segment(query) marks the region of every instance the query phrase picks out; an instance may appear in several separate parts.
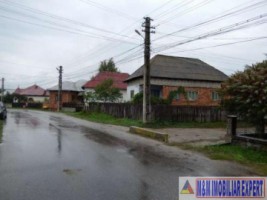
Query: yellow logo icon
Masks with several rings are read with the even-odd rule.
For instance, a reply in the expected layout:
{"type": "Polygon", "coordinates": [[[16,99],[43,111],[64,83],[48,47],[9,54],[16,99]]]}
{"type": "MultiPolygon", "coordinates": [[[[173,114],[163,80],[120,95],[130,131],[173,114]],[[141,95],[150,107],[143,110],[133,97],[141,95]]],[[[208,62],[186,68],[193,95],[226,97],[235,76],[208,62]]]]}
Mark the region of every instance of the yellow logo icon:
{"type": "Polygon", "coordinates": [[[188,180],[187,180],[183,188],[180,193],[181,194],[194,194],[193,190],[188,180]]]}

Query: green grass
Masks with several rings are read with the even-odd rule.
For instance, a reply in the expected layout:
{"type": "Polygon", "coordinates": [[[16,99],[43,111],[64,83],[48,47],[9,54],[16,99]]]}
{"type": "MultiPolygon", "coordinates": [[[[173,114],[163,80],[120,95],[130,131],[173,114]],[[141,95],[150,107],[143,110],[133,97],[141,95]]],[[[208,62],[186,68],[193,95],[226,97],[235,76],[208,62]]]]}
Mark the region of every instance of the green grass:
{"type": "Polygon", "coordinates": [[[173,122],[164,121],[160,122],[155,122],[144,125],[144,127],[153,128],[226,128],[226,122],[173,122]]]}
{"type": "Polygon", "coordinates": [[[116,118],[110,115],[102,113],[98,113],[94,112],[90,113],[82,112],[62,112],[64,113],[71,116],[95,122],[109,124],[125,126],[127,127],[132,126],[136,126],[148,128],[153,128],[157,129],[162,128],[225,128],[226,126],[225,122],[202,122],[204,123],[196,122],[155,122],[147,124],[143,124],[142,121],[132,119],[122,118],[116,118]]]}
{"type": "Polygon", "coordinates": [[[267,152],[265,151],[257,150],[236,145],[228,144],[226,145],[219,145],[200,147],[194,147],[186,145],[182,146],[183,149],[192,150],[203,153],[212,159],[217,160],[226,160],[233,161],[246,165],[255,169],[255,172],[260,174],[261,175],[267,175],[267,152]]]}
{"type": "Polygon", "coordinates": [[[65,114],[82,119],[94,122],[117,125],[129,127],[132,126],[142,126],[143,123],[140,121],[130,119],[122,118],[116,118],[112,116],[102,113],[96,113],[76,112],[64,112],[65,114]]]}

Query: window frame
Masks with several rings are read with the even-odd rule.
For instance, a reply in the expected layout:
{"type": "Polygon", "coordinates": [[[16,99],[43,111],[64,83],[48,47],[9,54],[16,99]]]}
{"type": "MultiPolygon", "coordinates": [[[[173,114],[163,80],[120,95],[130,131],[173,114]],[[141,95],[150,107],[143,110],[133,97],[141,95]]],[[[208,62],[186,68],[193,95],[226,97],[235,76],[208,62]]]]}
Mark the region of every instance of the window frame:
{"type": "Polygon", "coordinates": [[[186,91],[187,99],[190,101],[194,101],[198,100],[198,91],[190,90],[188,91],[186,91]]]}
{"type": "Polygon", "coordinates": [[[130,90],[130,98],[133,99],[133,98],[135,94],[134,95],[135,91],[134,90],[130,90]]]}
{"type": "Polygon", "coordinates": [[[216,91],[212,91],[211,93],[211,97],[212,101],[220,101],[221,99],[221,98],[218,92],[216,91]]]}

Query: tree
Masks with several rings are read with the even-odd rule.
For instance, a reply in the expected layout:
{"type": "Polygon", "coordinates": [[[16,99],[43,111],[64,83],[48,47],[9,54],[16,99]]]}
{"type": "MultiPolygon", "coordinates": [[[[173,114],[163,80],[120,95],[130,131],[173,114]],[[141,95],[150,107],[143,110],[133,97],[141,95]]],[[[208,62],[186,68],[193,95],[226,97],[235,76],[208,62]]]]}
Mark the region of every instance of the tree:
{"type": "Polygon", "coordinates": [[[27,97],[22,95],[16,94],[10,94],[8,91],[7,93],[4,97],[4,103],[13,103],[14,99],[15,100],[18,102],[25,102],[27,101],[27,97]]]}
{"type": "Polygon", "coordinates": [[[101,61],[99,68],[99,72],[107,71],[112,72],[118,72],[118,69],[117,69],[113,60],[113,58],[111,58],[107,61],[108,60],[101,61]]]}
{"type": "MultiPolygon", "coordinates": [[[[160,97],[158,97],[151,95],[151,104],[153,105],[160,104],[171,105],[174,99],[177,95],[183,95],[187,101],[187,99],[186,92],[184,88],[185,87],[179,86],[178,89],[171,91],[170,92],[167,98],[168,99],[164,99],[160,97]]],[[[140,92],[133,96],[132,103],[135,104],[141,104],[143,101],[143,92],[140,92]]]]}
{"type": "Polygon", "coordinates": [[[84,98],[86,101],[85,102],[87,103],[92,102],[96,102],[97,98],[95,92],[89,91],[91,92],[88,92],[84,93],[84,98]]]}
{"type": "Polygon", "coordinates": [[[246,119],[254,124],[256,128],[256,133],[261,135],[263,138],[265,130],[265,121],[267,114],[267,60],[264,61],[245,68],[244,72],[238,72],[231,76],[222,86],[221,92],[223,97],[224,97],[222,102],[224,107],[229,111],[233,113],[239,114],[242,118],[246,119]]]}
{"type": "MultiPolygon", "coordinates": [[[[150,98],[151,105],[167,104],[168,104],[168,101],[159,97],[151,95],[151,100],[150,98]]],[[[142,104],[143,102],[143,92],[138,92],[140,93],[135,94],[131,102],[134,104],[142,104]]]]}
{"type": "Polygon", "coordinates": [[[90,102],[98,101],[107,102],[115,102],[120,100],[121,98],[122,100],[122,94],[121,94],[119,89],[113,87],[113,80],[111,79],[107,79],[102,82],[95,87],[95,92],[88,92],[85,96],[86,100],[87,100],[90,102]]]}
{"type": "Polygon", "coordinates": [[[177,90],[170,91],[170,92],[167,99],[168,104],[171,104],[177,95],[183,95],[186,100],[188,100],[187,97],[186,92],[184,87],[180,86],[179,86],[177,90]]]}
{"type": "Polygon", "coordinates": [[[103,82],[96,86],[95,90],[96,98],[101,101],[106,102],[115,102],[121,99],[122,98],[122,94],[121,94],[119,89],[113,87],[113,80],[111,79],[107,79],[103,81],[103,82]]]}

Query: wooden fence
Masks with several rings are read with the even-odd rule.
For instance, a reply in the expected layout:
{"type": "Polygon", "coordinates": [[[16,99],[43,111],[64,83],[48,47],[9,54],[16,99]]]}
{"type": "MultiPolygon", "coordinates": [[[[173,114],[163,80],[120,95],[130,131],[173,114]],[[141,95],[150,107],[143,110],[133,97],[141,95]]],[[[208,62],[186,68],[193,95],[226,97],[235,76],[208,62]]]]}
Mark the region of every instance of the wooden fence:
{"type": "MultiPolygon", "coordinates": [[[[218,107],[198,106],[181,106],[159,105],[152,105],[152,121],[166,121],[189,122],[193,121],[200,122],[207,122],[222,121],[226,120],[226,113],[218,107]]],[[[91,112],[100,112],[105,113],[111,115],[115,117],[122,118],[136,119],[141,120],[142,118],[142,105],[136,105],[124,103],[93,103],[83,109],[86,111],[91,112]]]]}

